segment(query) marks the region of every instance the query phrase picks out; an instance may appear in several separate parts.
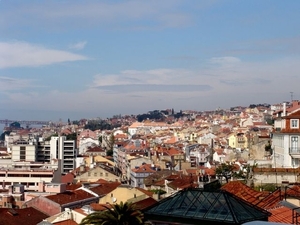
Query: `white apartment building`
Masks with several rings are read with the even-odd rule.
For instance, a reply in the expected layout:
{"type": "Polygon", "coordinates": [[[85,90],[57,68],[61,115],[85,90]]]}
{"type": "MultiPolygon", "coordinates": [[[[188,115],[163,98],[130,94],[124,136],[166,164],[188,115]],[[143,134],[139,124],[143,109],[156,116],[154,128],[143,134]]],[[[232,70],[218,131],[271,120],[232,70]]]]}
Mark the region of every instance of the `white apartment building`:
{"type": "Polygon", "coordinates": [[[54,158],[62,160],[61,161],[61,169],[62,174],[65,174],[76,168],[75,161],[76,163],[76,141],[74,140],[66,140],[66,136],[60,136],[58,137],[51,137],[50,144],[50,158],[54,158]]]}
{"type": "Polygon", "coordinates": [[[30,161],[34,162],[37,161],[37,143],[35,139],[33,139],[28,141],[20,140],[22,141],[17,141],[13,144],[11,145],[11,149],[12,161],[30,161]]]}
{"type": "Polygon", "coordinates": [[[273,163],[273,167],[277,167],[292,168],[300,166],[300,101],[293,101],[292,106],[287,108],[284,102],[282,110],[275,112],[274,119],[274,130],[272,134],[272,147],[273,153],[272,157],[273,163]]]}
{"type": "Polygon", "coordinates": [[[60,164],[61,164],[60,160],[53,160],[49,163],[27,162],[25,161],[21,162],[19,161],[15,162],[11,160],[0,160],[0,188],[6,189],[12,185],[24,185],[26,190],[37,191],[39,187],[39,183],[42,181],[46,183],[61,183],[61,171],[60,164]]]}

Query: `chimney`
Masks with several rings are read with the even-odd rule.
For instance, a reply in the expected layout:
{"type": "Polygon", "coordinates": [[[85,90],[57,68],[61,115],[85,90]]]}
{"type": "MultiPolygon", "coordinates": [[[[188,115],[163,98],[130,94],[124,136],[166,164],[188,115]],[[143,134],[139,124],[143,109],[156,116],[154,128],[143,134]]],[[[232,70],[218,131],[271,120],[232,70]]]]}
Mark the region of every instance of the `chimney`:
{"type": "Polygon", "coordinates": [[[44,192],[45,191],[44,186],[45,188],[45,182],[44,181],[40,181],[39,183],[38,181],[38,192],[44,192]]]}
{"type": "Polygon", "coordinates": [[[281,116],[286,116],[286,103],[284,101],[283,106],[283,115],[281,116]]]}

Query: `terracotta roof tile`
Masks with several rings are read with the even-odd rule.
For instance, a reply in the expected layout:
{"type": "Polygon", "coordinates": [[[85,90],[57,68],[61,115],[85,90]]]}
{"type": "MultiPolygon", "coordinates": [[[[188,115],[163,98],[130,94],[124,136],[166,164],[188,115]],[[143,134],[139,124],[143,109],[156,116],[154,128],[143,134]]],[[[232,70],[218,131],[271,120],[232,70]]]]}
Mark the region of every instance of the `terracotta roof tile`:
{"type": "Polygon", "coordinates": [[[281,206],[270,210],[267,210],[273,214],[268,218],[269,223],[270,222],[285,223],[289,224],[293,224],[292,217],[293,219],[293,213],[292,209],[288,208],[284,206],[281,206]]]}
{"type": "Polygon", "coordinates": [[[55,202],[61,205],[62,205],[73,202],[83,200],[89,198],[95,197],[95,196],[83,190],[77,190],[73,191],[67,191],[63,193],[59,193],[55,195],[50,195],[45,197],[55,202]]]}
{"type": "Polygon", "coordinates": [[[241,198],[250,203],[254,204],[254,205],[260,202],[260,197],[261,197],[263,193],[255,190],[251,188],[239,181],[230,181],[230,182],[221,187],[221,189],[233,194],[236,196],[241,198]]]}
{"type": "Polygon", "coordinates": [[[7,225],[21,225],[19,224],[26,225],[30,225],[37,224],[42,221],[48,217],[49,216],[39,211],[32,207],[27,207],[29,208],[17,209],[0,208],[0,224],[7,225]]]}
{"type": "Polygon", "coordinates": [[[99,195],[100,196],[106,195],[107,194],[114,190],[119,186],[122,184],[118,182],[110,182],[108,183],[103,183],[95,187],[90,188],[90,190],[99,195]]]}
{"type": "Polygon", "coordinates": [[[109,204],[103,204],[95,203],[91,203],[90,205],[93,210],[96,211],[103,211],[107,210],[107,206],[109,208],[113,207],[109,204]]]}
{"type": "Polygon", "coordinates": [[[150,197],[154,196],[153,195],[153,192],[149,191],[139,187],[136,187],[136,189],[142,192],[150,197]]]}
{"type": "Polygon", "coordinates": [[[144,209],[153,205],[157,203],[158,202],[154,199],[150,197],[145,199],[144,199],[140,201],[135,202],[133,205],[137,207],[136,208],[140,210],[144,210],[144,209]]]}

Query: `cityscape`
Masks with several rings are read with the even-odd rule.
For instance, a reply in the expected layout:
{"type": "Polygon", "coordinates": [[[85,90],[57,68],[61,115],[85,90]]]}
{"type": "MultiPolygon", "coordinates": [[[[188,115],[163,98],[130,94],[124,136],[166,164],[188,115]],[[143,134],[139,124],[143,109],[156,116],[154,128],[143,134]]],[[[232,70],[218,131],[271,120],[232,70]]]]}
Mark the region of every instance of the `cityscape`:
{"type": "Polygon", "coordinates": [[[90,216],[124,203],[133,205],[141,211],[145,222],[153,224],[187,224],[208,223],[221,224],[228,223],[243,224],[250,221],[265,221],[290,224],[295,224],[298,217],[297,211],[300,195],[299,144],[298,146],[300,111],[300,100],[273,104],[252,104],[248,106],[234,106],[227,109],[218,109],[211,111],[176,110],[172,109],[154,110],[136,115],[117,115],[103,119],[98,118],[61,121],[57,122],[43,121],[26,121],[0,120],[5,126],[1,135],[0,160],[0,176],[2,180],[0,190],[0,224],[11,224],[6,220],[17,221],[30,217],[30,224],[90,224],[90,216]],[[241,217],[235,218],[241,211],[245,211],[241,217]],[[171,204],[179,204],[175,209],[171,204]],[[195,195],[200,200],[194,201],[195,195]],[[5,212],[11,216],[5,217],[5,212]],[[220,208],[221,203],[226,205],[220,208]]]}
{"type": "Polygon", "coordinates": [[[88,0],[39,1],[35,0],[0,0],[0,225],[221,225],[225,224],[256,225],[300,224],[300,98],[299,91],[300,75],[300,1],[258,0],[88,0]]]}

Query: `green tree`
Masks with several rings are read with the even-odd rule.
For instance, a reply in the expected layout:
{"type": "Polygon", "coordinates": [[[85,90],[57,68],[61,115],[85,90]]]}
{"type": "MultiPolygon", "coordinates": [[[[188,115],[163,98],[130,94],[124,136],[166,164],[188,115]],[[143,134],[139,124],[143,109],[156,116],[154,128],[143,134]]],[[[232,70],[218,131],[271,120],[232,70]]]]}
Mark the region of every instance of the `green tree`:
{"type": "Polygon", "coordinates": [[[226,181],[227,184],[230,178],[231,180],[232,174],[233,176],[234,165],[230,164],[223,163],[221,164],[216,168],[215,172],[217,177],[222,178],[224,177],[226,181]]]}
{"type": "Polygon", "coordinates": [[[67,134],[63,134],[61,135],[66,136],[66,139],[69,140],[77,140],[77,133],[72,133],[70,134],[65,135],[67,134]]]}
{"type": "Polygon", "coordinates": [[[19,122],[14,122],[10,124],[9,127],[16,128],[21,128],[21,126],[19,122]]]}
{"type": "Polygon", "coordinates": [[[10,131],[6,131],[2,133],[0,137],[0,140],[4,141],[5,139],[5,135],[8,135],[12,132],[10,131]]]}
{"type": "Polygon", "coordinates": [[[50,141],[51,139],[51,137],[57,137],[59,135],[56,133],[54,134],[53,134],[50,136],[46,138],[45,137],[45,141],[50,141]]]}
{"type": "Polygon", "coordinates": [[[134,203],[125,202],[127,203],[120,202],[120,204],[110,205],[111,207],[104,206],[107,210],[99,212],[95,212],[90,214],[81,221],[80,225],[139,225],[144,224],[143,219],[143,215],[140,210],[137,209],[133,204],[134,203]]]}

